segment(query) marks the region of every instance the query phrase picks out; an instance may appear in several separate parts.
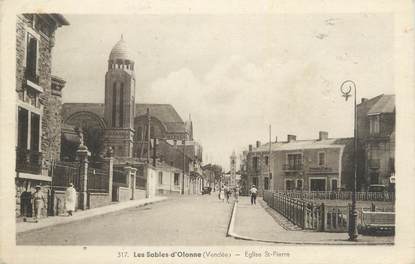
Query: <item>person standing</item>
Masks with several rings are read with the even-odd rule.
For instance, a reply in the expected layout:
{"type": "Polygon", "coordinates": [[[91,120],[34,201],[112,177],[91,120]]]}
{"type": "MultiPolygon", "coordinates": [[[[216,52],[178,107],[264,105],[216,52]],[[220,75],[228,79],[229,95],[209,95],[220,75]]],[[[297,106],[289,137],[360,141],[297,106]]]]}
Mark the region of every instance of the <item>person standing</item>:
{"type": "Polygon", "coordinates": [[[65,208],[68,213],[68,216],[72,216],[73,212],[75,211],[76,197],[76,191],[73,184],[71,182],[66,190],[65,195],[65,208]]]}
{"type": "Polygon", "coordinates": [[[227,204],[228,202],[229,204],[230,189],[227,185],[225,185],[224,192],[227,204]]]}
{"type": "Polygon", "coordinates": [[[41,218],[42,213],[42,209],[43,209],[46,203],[46,199],[42,191],[41,192],[41,187],[40,185],[36,185],[35,187],[36,191],[34,192],[32,196],[35,216],[35,222],[38,222],[38,219],[41,218]]]}
{"type": "Polygon", "coordinates": [[[239,185],[236,185],[234,189],[234,194],[235,202],[238,202],[239,198],[239,194],[240,190],[239,185]]]}
{"type": "Polygon", "coordinates": [[[256,185],[252,185],[252,186],[249,192],[250,192],[251,196],[251,205],[256,204],[256,199],[258,190],[257,189],[255,186],[256,185]]]}

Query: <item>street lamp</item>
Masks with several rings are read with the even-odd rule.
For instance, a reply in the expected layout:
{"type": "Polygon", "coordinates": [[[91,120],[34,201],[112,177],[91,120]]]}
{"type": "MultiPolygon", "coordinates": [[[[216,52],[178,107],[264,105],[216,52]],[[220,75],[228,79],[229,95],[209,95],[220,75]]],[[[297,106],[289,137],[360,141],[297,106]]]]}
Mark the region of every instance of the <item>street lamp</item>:
{"type": "Polygon", "coordinates": [[[358,215],[356,207],[356,200],[357,178],[357,126],[358,128],[357,119],[356,93],[356,86],[354,82],[350,80],[347,80],[342,83],[340,88],[342,95],[345,99],[347,101],[350,96],[353,88],[354,102],[354,148],[353,152],[354,162],[353,161],[354,167],[354,179],[352,193],[352,212],[351,219],[349,219],[349,241],[357,241],[358,234],[357,229],[357,215],[358,215]]]}

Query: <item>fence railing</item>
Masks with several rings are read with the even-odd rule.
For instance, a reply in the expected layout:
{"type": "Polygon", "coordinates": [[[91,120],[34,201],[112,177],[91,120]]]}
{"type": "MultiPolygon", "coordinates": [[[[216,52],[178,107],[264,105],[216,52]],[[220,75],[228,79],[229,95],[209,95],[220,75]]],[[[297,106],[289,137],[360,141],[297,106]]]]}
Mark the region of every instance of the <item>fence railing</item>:
{"type": "MultiPolygon", "coordinates": [[[[279,193],[284,194],[292,198],[310,200],[352,200],[352,192],[350,191],[290,191],[279,191],[279,193]]],[[[395,192],[356,192],[356,200],[361,201],[395,201],[395,192]]]]}
{"type": "Polygon", "coordinates": [[[109,182],[108,171],[107,171],[103,169],[91,168],[89,166],[88,171],[88,178],[87,187],[88,191],[93,192],[108,192],[109,184],[109,182]]]}
{"type": "Polygon", "coordinates": [[[347,232],[349,217],[349,206],[328,206],[323,203],[319,204],[312,202],[290,197],[288,195],[281,193],[272,193],[265,190],[263,198],[266,203],[272,208],[285,217],[294,224],[304,229],[310,229],[318,231],[337,232],[347,232]]]}
{"type": "Polygon", "coordinates": [[[51,173],[52,181],[53,188],[58,189],[65,189],[69,186],[70,182],[74,184],[75,189],[80,190],[79,163],[73,162],[59,162],[54,164],[53,170],[48,171],[51,173]]]}

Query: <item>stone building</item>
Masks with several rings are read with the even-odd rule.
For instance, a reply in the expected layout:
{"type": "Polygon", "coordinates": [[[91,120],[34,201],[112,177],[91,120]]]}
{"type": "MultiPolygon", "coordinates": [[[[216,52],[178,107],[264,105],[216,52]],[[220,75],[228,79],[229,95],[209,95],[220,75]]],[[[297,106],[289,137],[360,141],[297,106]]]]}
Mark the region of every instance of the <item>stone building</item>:
{"type": "Polygon", "coordinates": [[[59,160],[60,154],[61,126],[61,94],[66,82],[58,77],[52,75],[52,56],[51,52],[55,42],[55,30],[70,23],[60,14],[22,14],[17,16],[16,29],[16,92],[17,96],[16,133],[16,166],[17,214],[20,215],[20,195],[26,190],[30,191],[36,184],[48,185],[52,179],[47,175],[52,160],[59,160]]]}
{"type": "Polygon", "coordinates": [[[352,186],[353,172],[353,138],[340,138],[338,139],[328,138],[328,132],[319,132],[319,139],[307,140],[297,140],[295,135],[288,135],[287,141],[281,142],[276,141],[271,143],[271,155],[270,157],[269,143],[263,145],[257,140],[255,149],[250,144],[247,156],[247,181],[249,186],[253,184],[257,186],[260,194],[265,190],[278,190],[282,191],[293,190],[320,191],[326,191],[337,190],[341,188],[351,190],[352,186]],[[271,173],[269,175],[269,165],[271,173]]]}
{"type": "Polygon", "coordinates": [[[359,175],[361,190],[367,190],[367,187],[372,184],[381,184],[389,187],[391,181],[391,177],[395,172],[394,166],[395,156],[395,96],[382,94],[370,99],[362,98],[361,103],[357,105],[358,125],[359,157],[359,175]]]}
{"type": "MultiPolygon", "coordinates": [[[[197,178],[201,177],[202,147],[193,138],[193,124],[191,120],[183,121],[172,105],[168,104],[152,104],[136,103],[135,92],[136,83],[135,76],[135,62],[133,54],[129,49],[122,36],[109,53],[107,72],[105,76],[105,103],[64,103],[63,108],[63,120],[66,127],[79,128],[83,131],[86,144],[91,152],[92,158],[100,156],[107,148],[113,147],[115,158],[129,159],[135,162],[144,162],[154,157],[157,161],[155,165],[163,163],[181,170],[185,169],[186,176],[192,182],[192,174],[197,178]],[[183,158],[183,142],[184,140],[185,157],[183,158]]],[[[71,133],[64,133],[63,138],[69,138],[71,133]]],[[[72,157],[72,153],[62,153],[66,157],[72,157]]],[[[197,179],[195,184],[199,184],[201,179],[197,179]]]]}

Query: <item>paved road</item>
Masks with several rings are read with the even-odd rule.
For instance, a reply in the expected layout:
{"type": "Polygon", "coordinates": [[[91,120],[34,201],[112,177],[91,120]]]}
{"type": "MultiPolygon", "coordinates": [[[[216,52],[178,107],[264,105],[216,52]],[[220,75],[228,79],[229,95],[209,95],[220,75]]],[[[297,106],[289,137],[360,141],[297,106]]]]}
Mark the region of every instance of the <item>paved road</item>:
{"type": "Polygon", "coordinates": [[[24,245],[141,245],[150,246],[173,245],[193,246],[204,245],[261,245],[263,243],[239,240],[230,237],[226,237],[226,233],[232,208],[231,203],[227,204],[218,200],[216,195],[212,194],[211,196],[199,196],[173,197],[166,201],[146,206],[127,209],[109,214],[62,225],[17,234],[17,245],[24,245]]]}

